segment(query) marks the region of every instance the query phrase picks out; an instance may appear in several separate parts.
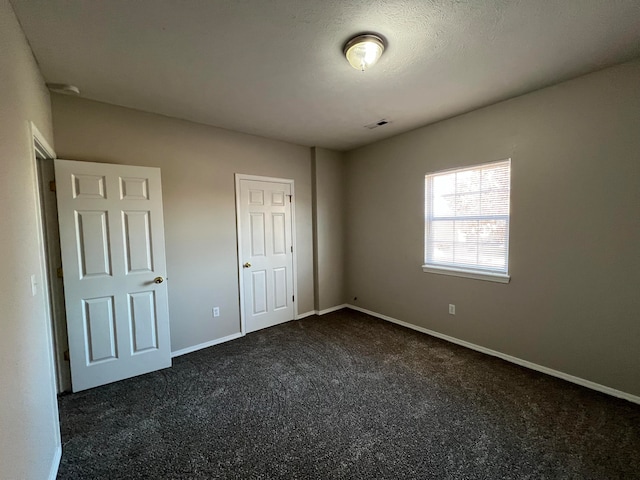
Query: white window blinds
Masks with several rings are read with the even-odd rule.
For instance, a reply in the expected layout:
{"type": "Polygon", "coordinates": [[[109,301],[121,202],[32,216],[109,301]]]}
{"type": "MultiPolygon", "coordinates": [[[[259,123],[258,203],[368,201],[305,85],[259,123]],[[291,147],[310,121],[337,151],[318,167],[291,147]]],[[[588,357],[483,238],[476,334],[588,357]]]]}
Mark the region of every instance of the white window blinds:
{"type": "Polygon", "coordinates": [[[472,272],[508,274],[509,229],[510,211],[510,160],[425,175],[425,267],[440,267],[472,272]]]}

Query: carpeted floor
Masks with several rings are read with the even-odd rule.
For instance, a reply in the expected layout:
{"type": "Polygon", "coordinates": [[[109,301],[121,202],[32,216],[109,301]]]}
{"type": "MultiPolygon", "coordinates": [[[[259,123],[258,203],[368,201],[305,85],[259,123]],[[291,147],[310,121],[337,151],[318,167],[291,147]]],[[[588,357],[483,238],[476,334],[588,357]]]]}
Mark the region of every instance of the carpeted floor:
{"type": "Polygon", "coordinates": [[[561,479],[640,479],[640,407],[349,310],[344,310],[320,317],[311,317],[250,334],[243,338],[174,359],[173,368],[79,393],[59,397],[62,424],[63,452],[58,479],[561,479]]]}

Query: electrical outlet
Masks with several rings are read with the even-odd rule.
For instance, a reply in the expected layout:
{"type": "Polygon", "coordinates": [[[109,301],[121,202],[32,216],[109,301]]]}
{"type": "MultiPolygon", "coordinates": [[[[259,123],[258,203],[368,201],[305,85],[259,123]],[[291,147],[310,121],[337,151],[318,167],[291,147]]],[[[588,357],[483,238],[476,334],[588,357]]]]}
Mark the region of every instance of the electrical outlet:
{"type": "Polygon", "coordinates": [[[449,314],[451,315],[455,315],[455,308],[456,308],[454,304],[449,304],[449,314]]]}
{"type": "Polygon", "coordinates": [[[219,317],[220,315],[220,311],[219,307],[214,307],[213,310],[213,317],[219,317]]]}

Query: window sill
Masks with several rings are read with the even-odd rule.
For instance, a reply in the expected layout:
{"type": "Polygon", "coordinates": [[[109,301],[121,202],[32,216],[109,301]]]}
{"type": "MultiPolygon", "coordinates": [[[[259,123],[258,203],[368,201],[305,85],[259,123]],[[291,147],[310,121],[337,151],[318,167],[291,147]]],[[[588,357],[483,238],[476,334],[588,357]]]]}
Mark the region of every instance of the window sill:
{"type": "Polygon", "coordinates": [[[509,283],[511,277],[507,274],[482,272],[454,268],[429,265],[423,265],[422,268],[423,272],[428,273],[461,277],[494,282],[503,283],[509,283]]]}

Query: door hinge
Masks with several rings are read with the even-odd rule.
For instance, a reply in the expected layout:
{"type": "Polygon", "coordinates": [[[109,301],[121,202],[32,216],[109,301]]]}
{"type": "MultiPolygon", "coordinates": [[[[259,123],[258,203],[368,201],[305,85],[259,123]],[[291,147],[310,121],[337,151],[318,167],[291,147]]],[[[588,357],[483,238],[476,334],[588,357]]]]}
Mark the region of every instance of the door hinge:
{"type": "Polygon", "coordinates": [[[292,203],[292,195],[287,195],[289,198],[290,203],[292,203]]]}
{"type": "Polygon", "coordinates": [[[56,274],[57,278],[63,278],[63,267],[60,267],[56,269],[56,274]]]}
{"type": "Polygon", "coordinates": [[[64,360],[66,361],[70,361],[69,349],[68,351],[68,349],[64,351],[63,356],[64,360]]]}
{"type": "Polygon", "coordinates": [[[291,249],[291,253],[293,253],[293,246],[291,246],[290,251],[291,249]]]}
{"type": "Polygon", "coordinates": [[[50,181],[49,183],[49,187],[51,192],[56,192],[56,182],[54,181],[50,181]]]}
{"type": "Polygon", "coordinates": [[[292,301],[295,301],[295,296],[292,296],[292,301]]]}

